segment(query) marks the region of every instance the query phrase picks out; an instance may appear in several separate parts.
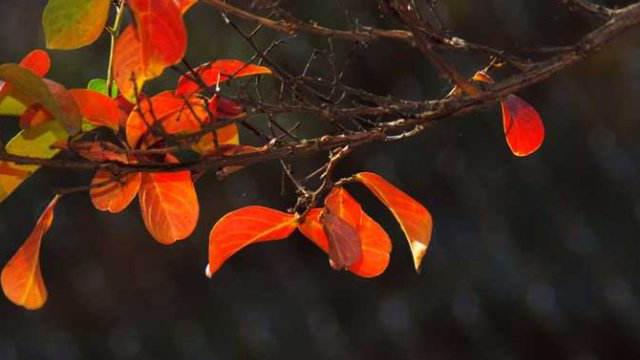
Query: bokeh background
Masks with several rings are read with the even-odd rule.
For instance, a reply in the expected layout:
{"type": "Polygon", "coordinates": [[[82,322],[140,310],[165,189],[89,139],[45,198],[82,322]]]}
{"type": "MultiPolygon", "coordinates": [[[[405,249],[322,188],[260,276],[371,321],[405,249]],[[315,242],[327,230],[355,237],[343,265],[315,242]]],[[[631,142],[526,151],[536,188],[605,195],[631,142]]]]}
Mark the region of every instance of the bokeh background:
{"type": "MultiPolygon", "coordinates": [[[[524,160],[511,155],[503,139],[498,106],[479,113],[440,122],[422,135],[402,142],[362,147],[338,168],[341,175],[363,170],[378,172],[427,205],[435,220],[433,239],[420,276],[414,273],[408,248],[400,230],[388,212],[361,188],[350,188],[370,214],[388,230],[395,244],[391,264],[383,276],[364,280],[329,268],[326,256],[298,234],[285,241],[252,246],[235,255],[211,281],[204,276],[209,228],[226,212],[252,203],[285,209],[293,204],[292,194],[280,196],[280,169],[274,161],[253,167],[220,182],[211,174],[198,183],[202,213],[199,227],[192,237],[171,247],[156,244],[146,232],[136,204],[115,217],[95,211],[85,193],[66,198],[57,209],[56,220],[42,247],[42,267],[51,298],[41,311],[27,312],[0,298],[0,359],[465,359],[583,359],[640,358],[640,185],[640,100],[640,30],[627,32],[595,57],[519,94],[537,107],[545,120],[547,135],[543,148],[524,160]]],[[[599,22],[569,11],[556,0],[438,0],[446,24],[456,35],[507,49],[569,44],[599,22]]],[[[414,49],[382,40],[357,53],[350,68],[348,82],[378,93],[420,99],[446,93],[446,85],[414,49]]],[[[56,187],[87,184],[92,174],[48,169],[40,172],[0,206],[0,263],[5,263],[24,240],[56,187]]],[[[250,58],[252,50],[227,26],[214,9],[200,3],[187,15],[191,44],[187,58],[193,63],[224,57],[250,58]]],[[[16,62],[31,49],[45,46],[39,18],[46,0],[2,1],[0,7],[0,62],[16,62]]],[[[356,18],[363,24],[393,25],[377,16],[374,1],[282,1],[282,5],[301,18],[345,28],[356,18]]],[[[92,47],[70,52],[52,51],[53,65],[50,77],[72,87],[83,87],[92,78],[105,76],[108,43],[106,35],[92,47]]],[[[290,71],[299,70],[313,49],[328,46],[324,39],[302,37],[285,44],[275,54],[290,71]]],[[[452,57],[467,74],[482,64],[483,58],[452,57]]],[[[6,141],[17,130],[14,119],[2,119],[0,136],[6,141]]],[[[291,119],[304,121],[301,132],[311,134],[321,126],[315,119],[291,119]]],[[[257,40],[262,45],[284,36],[266,30],[257,40]]],[[[176,75],[169,73],[151,89],[170,88],[176,75]]],[[[622,6],[630,1],[602,1],[610,6],[622,6]]],[[[311,157],[300,162],[315,165],[322,159],[311,157]]]]}

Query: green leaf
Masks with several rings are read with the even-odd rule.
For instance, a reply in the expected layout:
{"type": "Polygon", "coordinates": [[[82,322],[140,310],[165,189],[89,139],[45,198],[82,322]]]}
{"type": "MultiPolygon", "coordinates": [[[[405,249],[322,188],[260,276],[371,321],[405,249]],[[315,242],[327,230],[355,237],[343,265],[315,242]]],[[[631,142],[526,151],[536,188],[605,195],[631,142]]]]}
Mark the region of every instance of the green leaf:
{"type": "MultiPolygon", "coordinates": [[[[51,146],[57,142],[68,138],[68,134],[60,122],[50,121],[32,129],[24,130],[19,133],[6,145],[5,149],[8,153],[16,155],[49,159],[55,156],[59,151],[59,149],[52,149],[51,146]]],[[[40,168],[36,165],[21,165],[6,161],[0,161],[0,202],[2,202],[31,175],[40,168]]]]}
{"type": "Polygon", "coordinates": [[[54,49],[76,49],[93,43],[101,34],[105,27],[109,13],[110,0],[49,0],[43,14],[43,25],[45,33],[47,48],[54,49]]]}
{"type": "Polygon", "coordinates": [[[26,107],[20,102],[11,96],[8,96],[1,100],[0,101],[0,116],[20,116],[25,111],[26,107]]]}
{"type": "Polygon", "coordinates": [[[112,84],[111,94],[108,94],[107,89],[108,87],[107,82],[105,79],[97,78],[89,81],[87,88],[88,89],[96,91],[108,96],[112,96],[114,97],[118,95],[118,90],[117,86],[114,81],[112,84]]]}

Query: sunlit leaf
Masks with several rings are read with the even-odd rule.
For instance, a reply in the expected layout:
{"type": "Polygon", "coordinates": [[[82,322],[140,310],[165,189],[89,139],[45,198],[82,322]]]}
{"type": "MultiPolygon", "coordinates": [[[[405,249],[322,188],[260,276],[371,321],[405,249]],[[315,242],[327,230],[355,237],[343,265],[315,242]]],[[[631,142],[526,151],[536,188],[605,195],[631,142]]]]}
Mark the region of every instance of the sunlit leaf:
{"type": "Polygon", "coordinates": [[[43,50],[39,49],[35,49],[28,54],[20,61],[19,65],[31,71],[36,75],[40,77],[44,77],[50,69],[51,65],[51,61],[49,56],[47,52],[43,50]]]}
{"type": "Polygon", "coordinates": [[[379,175],[369,172],[363,172],[355,175],[354,178],[366,186],[392,213],[400,225],[409,243],[416,271],[420,270],[422,260],[428,248],[431,238],[433,224],[431,215],[427,209],[414,199],[391,184],[379,175]]]}
{"type": "MultiPolygon", "coordinates": [[[[361,277],[374,277],[383,273],[388,266],[392,247],[391,241],[388,235],[380,225],[362,211],[359,204],[342,188],[334,188],[326,201],[335,211],[344,215],[351,224],[357,221],[356,228],[361,241],[362,253],[360,260],[349,266],[348,270],[361,277]]],[[[329,240],[320,220],[323,209],[316,208],[310,210],[298,228],[301,232],[325,252],[329,253],[329,240]]]]}
{"type": "Polygon", "coordinates": [[[145,77],[152,78],[161,74],[165,68],[181,61],[184,56],[187,45],[187,34],[181,10],[175,0],[127,0],[136,21],[136,32],[141,45],[141,61],[144,71],[145,77]]]}
{"type": "Polygon", "coordinates": [[[49,1],[43,12],[43,25],[46,39],[47,47],[53,49],[76,49],[93,43],[101,34],[104,30],[109,13],[110,0],[49,0],[49,1]]]}
{"type": "Polygon", "coordinates": [[[0,66],[0,79],[6,82],[5,86],[10,84],[11,88],[8,94],[27,106],[34,103],[38,103],[45,107],[53,114],[59,113],[60,110],[55,98],[43,80],[31,71],[17,64],[4,64],[0,66]]]}
{"type": "Polygon", "coordinates": [[[184,75],[180,77],[176,90],[176,95],[188,96],[200,90],[202,84],[198,81],[193,81],[199,78],[208,87],[218,85],[232,78],[236,78],[257,75],[265,75],[273,73],[269,68],[252,64],[245,63],[239,60],[231,59],[223,59],[201,65],[195,69],[197,77],[192,74],[184,75]]]}
{"type": "Polygon", "coordinates": [[[116,83],[112,83],[111,93],[109,95],[107,80],[105,79],[97,78],[89,81],[87,85],[87,89],[95,91],[108,96],[114,96],[114,97],[118,95],[118,89],[116,83]]]}
{"type": "Polygon", "coordinates": [[[533,153],[540,148],[544,140],[545,134],[544,125],[540,116],[534,107],[519,97],[512,95],[508,95],[501,103],[503,126],[504,132],[508,146],[514,155],[521,157],[527,156],[533,153]]]}
{"type": "Polygon", "coordinates": [[[91,124],[98,126],[105,126],[110,128],[117,132],[120,124],[125,122],[126,115],[120,109],[116,101],[104,94],[88,89],[72,89],[68,91],[75,101],[84,119],[91,124]]]}
{"type": "Polygon", "coordinates": [[[199,204],[190,171],[177,171],[179,172],[143,173],[139,194],[139,199],[142,216],[147,229],[158,242],[168,245],[186,238],[192,233],[196,226],[199,214],[199,204]]]}
{"type": "Polygon", "coordinates": [[[135,99],[136,91],[141,92],[143,84],[147,79],[143,65],[141,56],[142,46],[133,25],[128,25],[121,33],[116,41],[113,62],[114,78],[118,88],[123,95],[129,99],[135,99]]]}
{"type": "Polygon", "coordinates": [[[206,272],[209,277],[217,271],[228,258],[246,246],[260,242],[286,239],[297,227],[297,216],[261,206],[250,206],[228,213],[217,222],[211,231],[209,238],[209,264],[206,272]]]}
{"type": "Polygon", "coordinates": [[[25,105],[20,102],[12,97],[8,96],[0,99],[0,116],[20,116],[26,109],[25,105]]]}
{"type": "Polygon", "coordinates": [[[92,202],[96,209],[113,213],[118,213],[125,210],[138,193],[141,185],[141,173],[131,173],[118,177],[114,176],[109,170],[98,170],[91,181],[90,197],[92,202]]]}
{"type": "MultiPolygon", "coordinates": [[[[56,155],[60,151],[57,149],[52,149],[51,146],[61,140],[67,139],[68,134],[64,128],[58,122],[49,122],[40,126],[22,131],[15,136],[6,146],[6,151],[11,154],[32,157],[49,159],[56,155]]],[[[5,161],[0,161],[0,202],[5,200],[18,186],[40,167],[36,165],[20,165],[5,161]]]]}
{"type": "MultiPolygon", "coordinates": [[[[37,76],[42,77],[50,70],[51,62],[48,54],[45,50],[36,49],[27,54],[21,61],[19,65],[24,68],[29,70],[37,76]]],[[[4,82],[0,82],[0,115],[20,116],[26,109],[26,106],[13,97],[7,96],[11,90],[11,85],[4,82]]]]}
{"type": "Polygon", "coordinates": [[[29,310],[34,310],[40,308],[45,304],[48,295],[42,275],[40,265],[40,251],[42,239],[44,235],[51,227],[54,217],[54,209],[59,199],[59,196],[55,196],[38,220],[32,232],[27,239],[5,266],[2,271],[0,278],[3,291],[7,298],[17,305],[21,306],[29,310]]]}
{"type": "Polygon", "coordinates": [[[191,7],[197,3],[197,0],[173,0],[176,4],[182,13],[184,13],[190,9],[191,7]]]}
{"type": "MultiPolygon", "coordinates": [[[[141,101],[139,111],[132,111],[126,123],[126,131],[127,141],[131,147],[139,147],[142,137],[149,132],[149,127],[159,123],[166,134],[192,133],[201,130],[202,126],[211,121],[205,100],[195,95],[185,99],[175,95],[169,91],[164,91],[150,98],[141,101]]],[[[219,144],[233,144],[237,143],[238,132],[235,123],[216,130],[219,144]]],[[[209,135],[210,144],[214,143],[213,135],[209,135]]],[[[201,146],[205,146],[204,142],[201,146]]]]}

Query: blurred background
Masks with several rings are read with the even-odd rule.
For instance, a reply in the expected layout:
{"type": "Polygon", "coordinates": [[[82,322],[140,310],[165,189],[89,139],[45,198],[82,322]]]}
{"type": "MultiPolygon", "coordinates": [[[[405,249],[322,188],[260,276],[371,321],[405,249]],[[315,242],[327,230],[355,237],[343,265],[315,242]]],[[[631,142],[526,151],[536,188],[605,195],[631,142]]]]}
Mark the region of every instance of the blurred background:
{"type": "MultiPolygon", "coordinates": [[[[235,255],[210,281],[204,276],[209,228],[226,212],[252,203],[283,209],[294,204],[293,194],[280,195],[281,172],[276,162],[260,164],[219,182],[212,173],[198,183],[202,211],[199,229],[188,239],[168,248],[158,244],[146,232],[136,203],[119,216],[95,212],[86,193],[69,196],[57,207],[55,224],[42,245],[42,269],[51,298],[41,311],[27,312],[0,298],[0,359],[391,359],[582,359],[640,358],[640,185],[640,118],[640,47],[640,29],[626,33],[589,60],[519,94],[537,107],[545,121],[547,136],[542,149],[528,158],[514,158],[505,144],[497,105],[482,112],[443,121],[417,137],[392,144],[376,144],[357,149],[338,169],[338,176],[366,170],[379,173],[428,206],[435,220],[433,239],[420,276],[414,273],[408,247],[398,226],[386,209],[359,187],[348,188],[387,230],[395,243],[390,266],[384,274],[372,280],[330,270],[326,255],[298,234],[285,241],[252,246],[235,255]]],[[[556,0],[441,0],[437,3],[447,27],[456,35],[500,48],[517,49],[570,44],[599,22],[569,10],[556,0]]],[[[414,99],[441,96],[449,89],[414,48],[381,40],[356,53],[349,70],[348,83],[379,93],[414,99]]],[[[5,264],[28,235],[55,188],[87,184],[92,174],[48,169],[39,172],[0,206],[0,263],[5,264]]],[[[190,36],[189,61],[195,64],[216,58],[249,59],[253,52],[209,5],[197,4],[186,16],[190,36]]],[[[17,62],[27,51],[45,46],[40,19],[46,0],[4,1],[0,4],[0,62],[17,62]]],[[[282,6],[301,18],[335,27],[348,28],[357,20],[364,25],[393,26],[392,22],[378,17],[375,2],[363,0],[333,1],[282,1],[282,6]]],[[[84,87],[91,78],[106,76],[108,40],[105,35],[91,47],[69,52],[52,51],[53,67],[49,77],[71,87],[84,87]]],[[[302,37],[282,45],[275,55],[288,70],[299,71],[314,48],[327,48],[326,39],[302,37]]],[[[486,62],[486,58],[451,56],[467,75],[486,62]]],[[[13,119],[2,119],[0,136],[6,141],[18,130],[13,119]]],[[[176,74],[170,73],[150,85],[153,91],[174,86],[176,74]]],[[[303,122],[301,134],[317,134],[321,122],[292,117],[303,122]]],[[[265,30],[257,40],[262,46],[285,36],[265,30]]],[[[324,156],[301,159],[298,164],[319,164],[324,156]]],[[[621,6],[631,1],[602,1],[609,6],[621,6]]],[[[251,142],[252,134],[242,132],[242,139],[251,142]]],[[[237,21],[246,30],[252,25],[237,21]]]]}

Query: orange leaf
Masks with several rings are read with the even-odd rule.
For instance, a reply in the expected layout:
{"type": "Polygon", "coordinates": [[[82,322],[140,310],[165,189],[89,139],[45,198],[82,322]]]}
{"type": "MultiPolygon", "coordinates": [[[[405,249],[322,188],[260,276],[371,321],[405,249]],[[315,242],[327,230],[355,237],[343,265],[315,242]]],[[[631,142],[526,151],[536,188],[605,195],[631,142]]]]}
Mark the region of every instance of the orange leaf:
{"type": "Polygon", "coordinates": [[[394,186],[377,174],[369,172],[357,173],[354,178],[366,186],[392,213],[400,225],[409,243],[416,271],[420,270],[422,260],[428,248],[431,238],[433,224],[431,215],[427,209],[411,197],[394,186]]]}
{"type": "MultiPolygon", "coordinates": [[[[180,62],[184,56],[187,45],[187,32],[182,16],[182,12],[177,3],[173,0],[127,0],[136,22],[136,31],[141,44],[141,60],[145,77],[152,78],[160,75],[166,67],[180,62]]],[[[185,2],[184,6],[189,5],[185,2]]]]}
{"type": "Polygon", "coordinates": [[[389,263],[392,246],[391,240],[385,230],[373,219],[363,212],[360,225],[358,228],[359,235],[362,241],[362,256],[360,260],[350,266],[349,270],[355,274],[365,278],[374,277],[383,273],[386,269],[389,263]]]}
{"type": "Polygon", "coordinates": [[[191,8],[196,2],[197,4],[197,0],[174,0],[174,1],[180,10],[183,14],[191,8]]]}
{"type": "Polygon", "coordinates": [[[504,133],[509,147],[514,155],[521,157],[527,156],[539,149],[543,142],[545,135],[544,125],[538,112],[528,103],[519,97],[512,95],[508,95],[501,103],[502,116],[504,133]]]}
{"type": "Polygon", "coordinates": [[[98,170],[92,179],[90,192],[91,200],[96,209],[113,213],[118,213],[125,210],[138,193],[141,185],[141,173],[133,173],[127,174],[117,179],[109,170],[98,170]]]}
{"type": "Polygon", "coordinates": [[[203,100],[194,96],[188,99],[188,101],[183,98],[176,96],[171,91],[164,91],[148,99],[142,99],[140,102],[140,109],[132,111],[129,116],[126,123],[126,129],[127,141],[130,146],[135,148],[139,147],[141,138],[149,131],[149,127],[154,125],[156,121],[160,122],[163,128],[167,133],[172,134],[183,132],[194,132],[200,130],[201,124],[208,121],[208,114],[203,100]]]}
{"type": "Polygon", "coordinates": [[[41,271],[39,259],[40,249],[43,236],[51,227],[54,217],[54,209],[59,199],[59,196],[55,196],[38,220],[32,232],[27,239],[5,266],[0,276],[3,292],[12,302],[29,310],[34,310],[43,306],[47,299],[47,290],[45,286],[41,271]]]}
{"type": "Polygon", "coordinates": [[[212,229],[209,238],[209,264],[206,271],[207,276],[211,277],[222,265],[228,258],[246,246],[260,242],[286,239],[296,228],[298,219],[296,215],[283,212],[260,206],[248,206],[228,213],[217,222],[212,229]]]}
{"type": "Polygon", "coordinates": [[[120,92],[127,98],[131,99],[135,97],[135,90],[141,91],[144,83],[147,80],[141,56],[142,46],[140,41],[133,26],[130,25],[125,28],[116,41],[114,53],[113,65],[114,71],[114,79],[120,92]]]}
{"type": "MultiPolygon", "coordinates": [[[[390,238],[381,226],[374,220],[361,210],[360,205],[342,188],[334,188],[325,201],[335,210],[342,209],[340,212],[347,217],[346,221],[351,223],[358,221],[356,228],[362,243],[362,255],[359,261],[348,267],[348,270],[361,277],[374,277],[384,273],[389,263],[392,246],[390,238]]],[[[299,227],[300,232],[325,252],[329,252],[329,240],[324,230],[320,219],[322,215],[323,209],[316,208],[310,210],[299,227]]]]}
{"type": "MultiPolygon", "coordinates": [[[[207,87],[213,86],[221,83],[233,78],[266,74],[273,74],[269,68],[252,64],[245,63],[239,60],[231,59],[223,59],[201,65],[195,69],[197,75],[207,87]]],[[[201,86],[200,82],[194,81],[192,74],[180,76],[176,90],[176,95],[188,96],[200,90],[201,86]]]]}
{"type": "Polygon", "coordinates": [[[195,229],[199,214],[199,204],[190,171],[178,171],[180,172],[148,173],[143,173],[139,194],[139,199],[143,220],[148,230],[157,241],[163,244],[168,245],[188,237],[195,229]]]}
{"type": "Polygon", "coordinates": [[[113,99],[101,93],[87,89],[72,89],[68,91],[75,101],[78,107],[80,112],[87,122],[97,126],[105,126],[110,128],[117,132],[120,124],[126,116],[120,109],[117,102],[113,99]]]}

